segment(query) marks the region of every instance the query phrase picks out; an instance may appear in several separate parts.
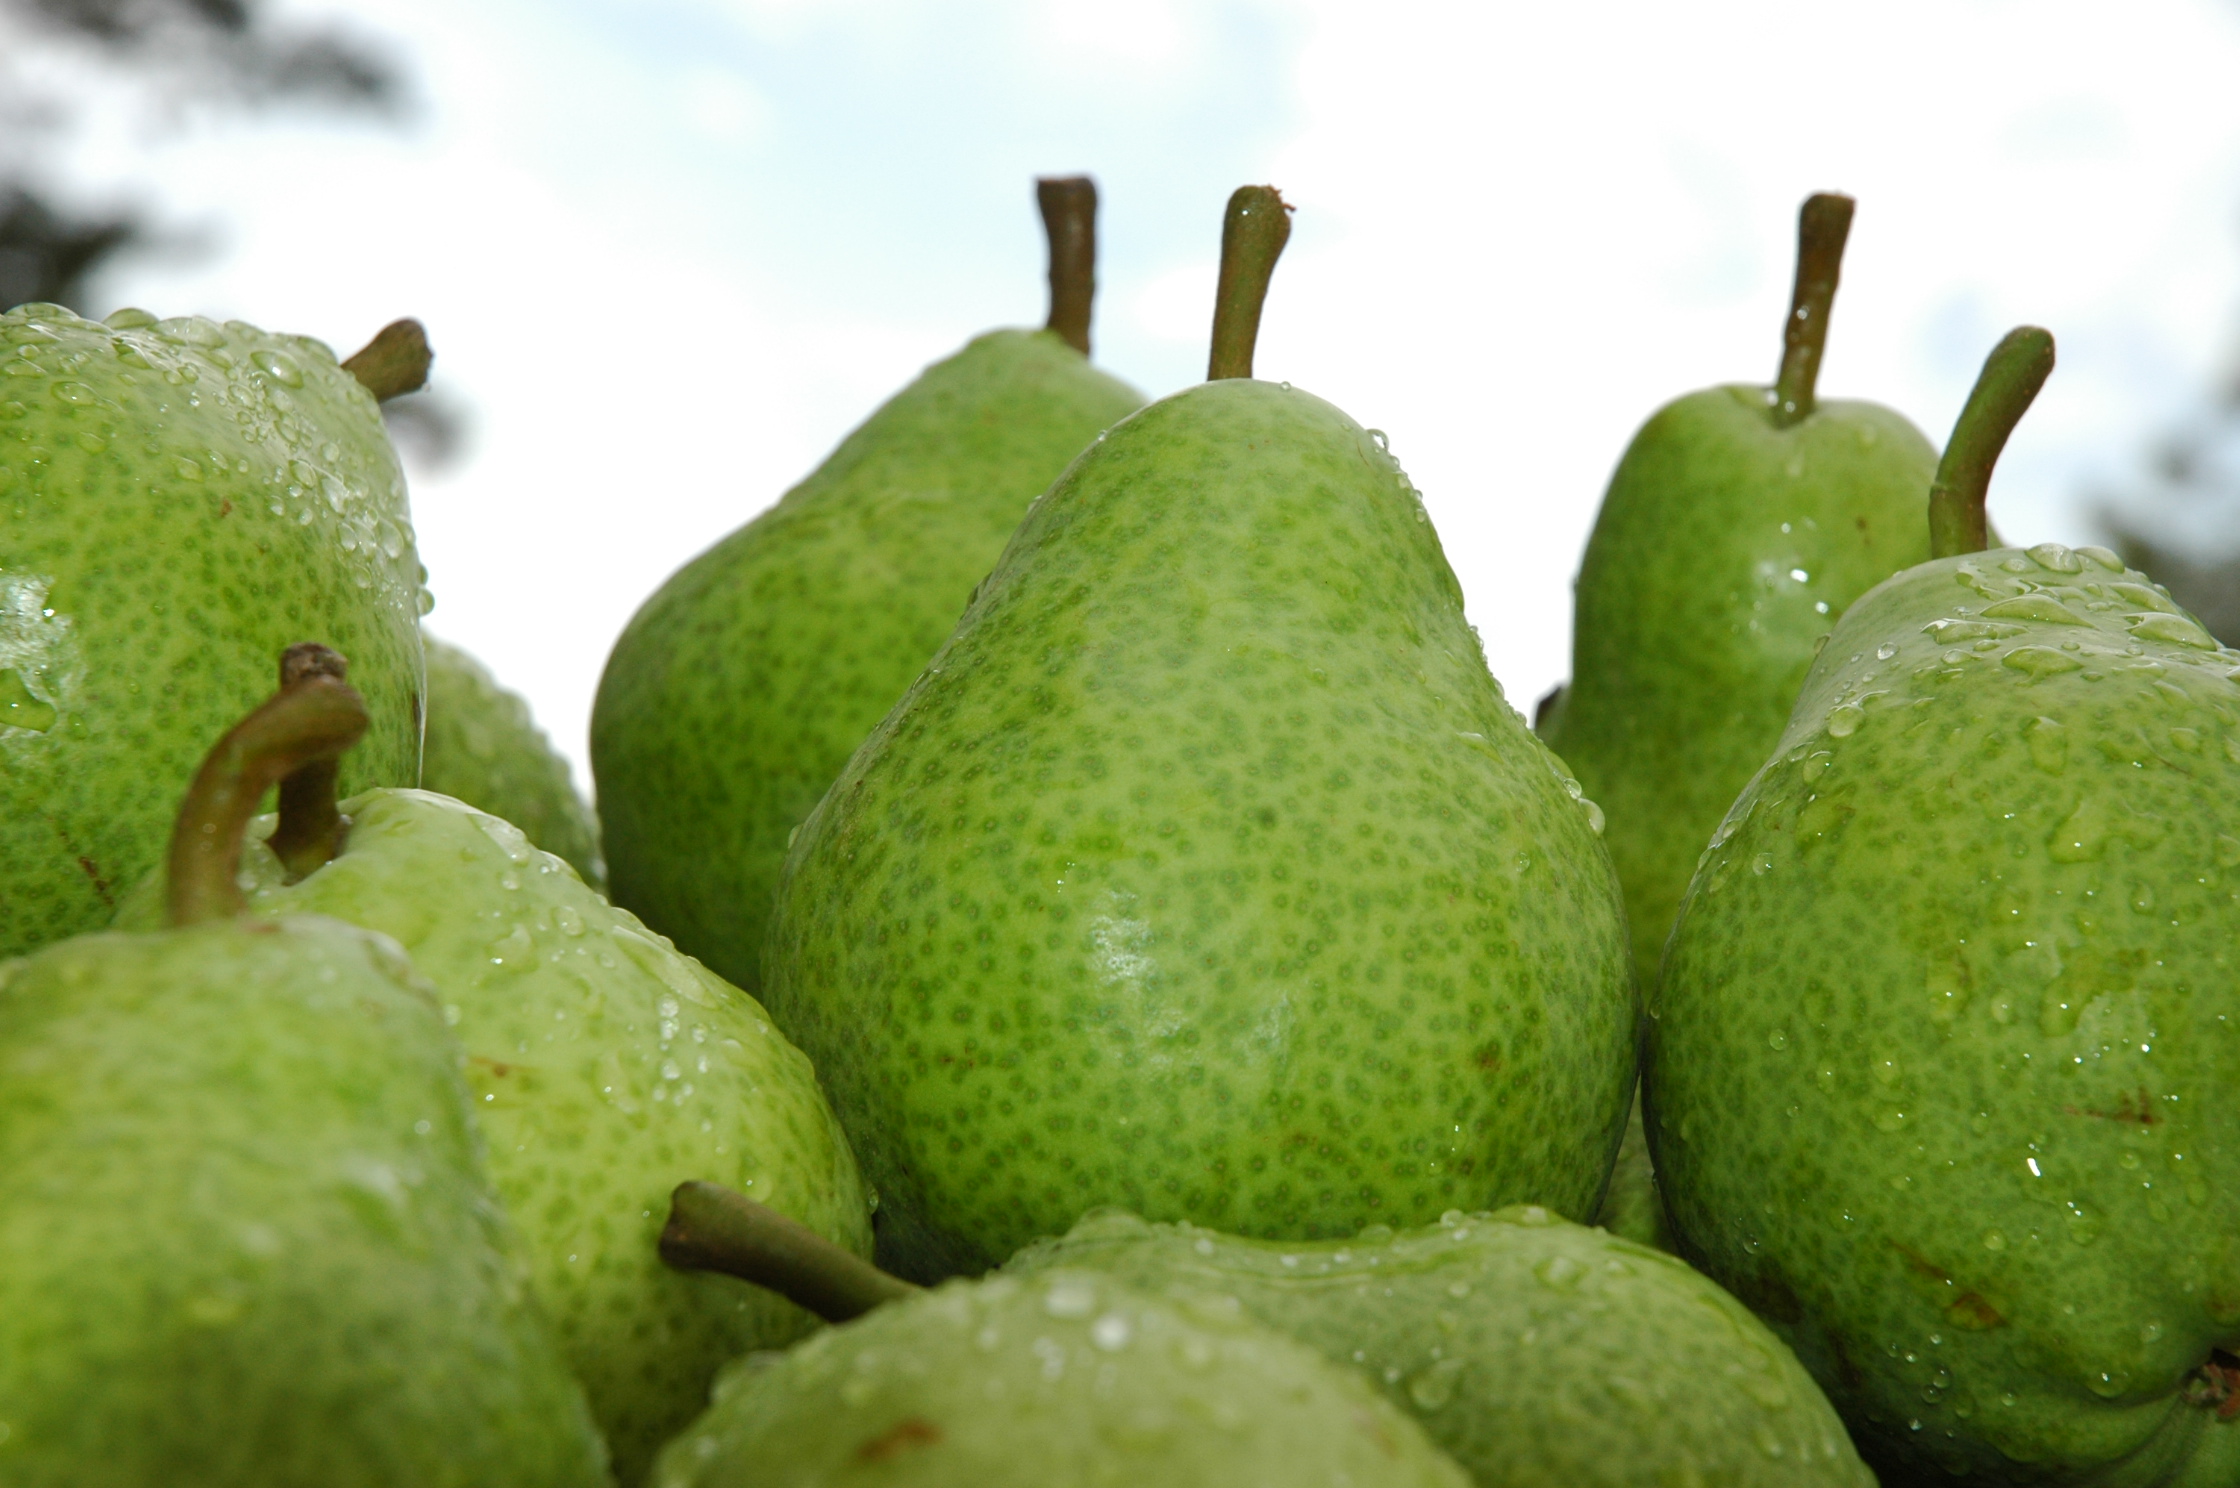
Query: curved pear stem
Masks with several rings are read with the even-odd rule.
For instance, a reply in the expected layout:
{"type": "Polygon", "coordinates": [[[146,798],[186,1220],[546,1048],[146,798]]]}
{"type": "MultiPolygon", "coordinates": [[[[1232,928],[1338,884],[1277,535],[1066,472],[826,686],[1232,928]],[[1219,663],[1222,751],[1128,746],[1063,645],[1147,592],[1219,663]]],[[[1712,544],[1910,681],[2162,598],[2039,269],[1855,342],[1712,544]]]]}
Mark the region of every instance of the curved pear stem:
{"type": "Polygon", "coordinates": [[[1984,551],[1988,545],[1987,494],[1993,468],[2011,433],[2040,390],[2056,361],[2053,335],[2039,327],[2023,326],[2010,331],[1990,353],[1957,421],[1939,465],[1928,503],[1932,558],[1984,551]]]}
{"type": "Polygon", "coordinates": [[[1271,275],[1289,237],[1291,208],[1273,186],[1243,186],[1231,194],[1226,211],[1207,380],[1252,377],[1257,334],[1271,275]]]}
{"type": "Polygon", "coordinates": [[[421,322],[405,317],[388,324],[357,352],[341,362],[342,369],[349,372],[381,403],[425,386],[433,356],[421,322]]]}
{"type": "Polygon", "coordinates": [[[1771,416],[1776,427],[1789,427],[1809,416],[1816,408],[1816,382],[1825,347],[1829,317],[1856,202],[1850,197],[1834,193],[1816,193],[1806,199],[1799,212],[1797,260],[1791,307],[1785,329],[1783,355],[1775,385],[1771,416]]]}
{"type": "Polygon", "coordinates": [[[326,672],[313,671],[288,684],[231,729],[206,756],[181,805],[169,848],[167,894],[169,922],[180,928],[243,914],[248,905],[236,881],[245,830],[267,790],[310,762],[337,759],[363,736],[370,719],[362,699],[351,687],[326,672]]]}
{"type": "MultiPolygon", "coordinates": [[[[340,854],[350,823],[340,814],[337,801],[338,756],[312,759],[284,777],[278,785],[278,822],[268,845],[287,870],[289,882],[298,881],[340,854]]],[[[297,643],[282,654],[279,682],[283,690],[310,676],[327,676],[339,682],[347,680],[347,661],[340,654],[319,643],[297,643]]]]}
{"type": "Polygon", "coordinates": [[[831,1323],[845,1322],[884,1303],[917,1293],[920,1289],[882,1271],[801,1224],[733,1190],[705,1181],[686,1181],[673,1190],[671,1212],[658,1242],[662,1261],[679,1270],[719,1271],[773,1291],[831,1323]]]}
{"type": "Polygon", "coordinates": [[[1095,285],[1097,192],[1093,179],[1086,176],[1036,179],[1037,198],[1049,243],[1049,312],[1045,326],[1086,357],[1091,354],[1090,327],[1095,285]]]}

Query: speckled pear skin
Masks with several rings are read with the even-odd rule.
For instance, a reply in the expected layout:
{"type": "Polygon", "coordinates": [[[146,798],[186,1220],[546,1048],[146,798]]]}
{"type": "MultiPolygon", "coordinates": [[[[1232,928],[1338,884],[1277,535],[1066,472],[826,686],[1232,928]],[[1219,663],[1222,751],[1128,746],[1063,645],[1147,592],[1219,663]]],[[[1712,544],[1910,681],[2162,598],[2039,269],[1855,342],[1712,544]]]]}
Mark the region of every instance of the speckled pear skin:
{"type": "Polygon", "coordinates": [[[2240,1419],[2219,1419],[2233,1377],[2200,1372],[2213,1349],[2240,1345],[2240,997],[2233,976],[2240,889],[2240,664],[2158,588],[2104,551],[2048,545],[1937,559],[1890,579],[1851,608],[1812,671],[1787,730],[1704,853],[1675,932],[1651,1026],[1646,1125],[1680,1248],[1774,1324],[1831,1393],[1871,1463],[1897,1478],[2001,1484],[2227,1485],[2240,1480],[2240,1419]]]}
{"type": "Polygon", "coordinates": [[[1063,1488],[1156,1484],[1170,1488],[1466,1488],[1468,1478],[1365,1381],[1284,1335],[1248,1320],[1228,1298],[1155,1298],[1091,1272],[1053,1271],[1045,1275],[953,1282],[816,1335],[784,1356],[742,1359],[719,1380],[712,1408],[663,1452],[652,1481],[660,1488],[1063,1488]]]}
{"type": "Polygon", "coordinates": [[[1591,1214],[1619,1139],[1634,1067],[1636,1014],[1618,894],[1593,818],[1492,681],[1420,497],[1378,439],[1310,393],[1228,379],[1173,395],[1114,428],[1037,503],[953,636],[804,825],[779,892],[765,992],[773,1015],[815,1060],[877,1190],[881,1264],[918,1279],[980,1270],[1099,1204],[1277,1238],[1349,1235],[1370,1222],[1420,1223],[1449,1208],[1528,1200],[1591,1214]]]}
{"type": "Polygon", "coordinates": [[[641,1482],[654,1450],[700,1411],[716,1369],[739,1353],[785,1345],[817,1324],[774,1293],[714,1274],[676,1272],[658,1261],[657,1241],[675,1184],[693,1178],[723,1183],[783,1212],[860,1255],[871,1255],[870,1195],[806,1058],[777,1031],[756,1003],[586,888],[562,860],[536,849],[511,825],[432,792],[378,790],[343,804],[352,824],[344,853],[293,886],[267,847],[272,818],[257,823],[243,860],[253,908],[262,914],[326,914],[395,938],[428,978],[467,1054],[467,1072],[496,1190],[514,1218],[538,1293],[608,1439],[622,1484],[641,1482]]]}
{"type": "Polygon", "coordinates": [[[533,1302],[516,1245],[484,1176],[456,1047],[433,1000],[392,943],[336,922],[305,918],[78,937],[0,966],[0,1481],[26,1488],[397,1488],[596,1488],[610,1480],[584,1400],[533,1302]]]}
{"type": "Polygon", "coordinates": [[[858,746],[939,648],[1031,502],[1099,432],[1144,402],[1049,331],[1000,330],[979,337],[888,401],[773,507],[680,570],[639,611],[618,641],[602,677],[592,719],[591,758],[614,898],[732,982],[755,992],[772,893],[792,835],[858,746]]]}
{"type": "Polygon", "coordinates": [[[1592,1223],[1619,1237],[1666,1252],[1675,1248],[1657,1185],[1653,1162],[1648,1148],[1639,1094],[1637,1090],[1610,1180],[1592,1223]]]}
{"type": "Polygon", "coordinates": [[[455,798],[519,827],[533,844],[568,861],[591,888],[604,888],[604,863],[599,850],[596,819],[574,786],[569,766],[538,727],[524,698],[504,687],[473,655],[423,632],[427,667],[426,723],[420,785],[424,789],[455,798]]]}
{"type": "Polygon", "coordinates": [[[1006,1273],[1034,1275],[1056,1267],[1096,1271],[1151,1293],[1193,1291],[1233,1298],[1249,1316],[1363,1372],[1485,1488],[1664,1488],[1677,1483],[1735,1488],[1874,1488],[1833,1409],[1788,1349],[1737,1301],[1676,1257],[1559,1219],[1539,1206],[1515,1206],[1488,1215],[1447,1214],[1437,1223],[1397,1234],[1381,1226],[1346,1241],[1259,1242],[1185,1225],[1149,1225],[1125,1212],[1100,1210],[1060,1239],[1036,1243],[1006,1264],[1006,1273]]]}
{"type": "Polygon", "coordinates": [[[182,790],[210,743],[272,691],[274,657],[294,641],[320,640],[345,654],[373,722],[342,767],[346,790],[417,782],[422,664],[418,626],[423,597],[401,473],[373,399],[318,341],[192,318],[159,321],[123,310],[106,326],[51,305],[27,304],[0,316],[0,906],[0,955],[108,924],[120,895],[160,861],[182,790]]]}
{"type": "Polygon", "coordinates": [[[1765,387],[1726,385],[1690,393],[1659,410],[1636,435],[1612,476],[1576,582],[1572,678],[1544,736],[1607,815],[1606,841],[1625,893],[1637,976],[1649,988],[1695,859],[1723,815],[1779,737],[1820,640],[1855,599],[1886,577],[1930,556],[1921,506],[1935,474],[1937,451],[1905,417],[1874,403],[1830,400],[1789,428],[1775,427],[1765,387]]]}

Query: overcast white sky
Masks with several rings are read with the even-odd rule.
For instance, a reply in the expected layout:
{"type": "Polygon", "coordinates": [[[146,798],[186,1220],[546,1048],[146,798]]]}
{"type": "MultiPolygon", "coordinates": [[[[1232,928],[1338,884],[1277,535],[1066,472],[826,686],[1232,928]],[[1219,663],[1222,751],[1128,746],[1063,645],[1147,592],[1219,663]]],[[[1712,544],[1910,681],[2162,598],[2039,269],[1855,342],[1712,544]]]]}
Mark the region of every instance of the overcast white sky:
{"type": "Polygon", "coordinates": [[[402,131],[281,117],[213,121],[158,142],[118,121],[83,144],[81,180],[144,192],[173,221],[213,228],[211,251],[191,261],[128,263],[99,285],[101,303],[219,314],[322,336],[344,351],[399,312],[429,323],[441,380],[475,410],[473,457],[414,490],[415,518],[438,602],[431,626],[482,655],[580,762],[591,693],[613,635],[668,572],[774,499],[880,400],[982,328],[1040,321],[1042,251],[1030,177],[1090,170],[1104,191],[1098,360],[1156,395],[1201,376],[1222,201],[1235,184],[1272,180],[1299,209],[1265,322],[1258,370],[1320,393],[1382,430],[1427,497],[1497,676],[1522,708],[1568,670],[1569,582],[1603,482],[1628,436],[1658,403],[1703,383],[1770,378],[1789,281],[1796,204],[1815,188],[1860,198],[1821,389],[1896,405],[1940,443],[1986,349],[2017,321],[2054,329],[2062,365],[2011,447],[1992,497],[2001,530],[2020,541],[2095,539],[2089,492],[2131,466],[2152,434],[2190,411],[2235,340],[2240,261],[2240,0],[1925,0],[1465,5],[1224,0],[291,0],[292,14],[343,17],[417,69],[423,106],[402,131]]]}

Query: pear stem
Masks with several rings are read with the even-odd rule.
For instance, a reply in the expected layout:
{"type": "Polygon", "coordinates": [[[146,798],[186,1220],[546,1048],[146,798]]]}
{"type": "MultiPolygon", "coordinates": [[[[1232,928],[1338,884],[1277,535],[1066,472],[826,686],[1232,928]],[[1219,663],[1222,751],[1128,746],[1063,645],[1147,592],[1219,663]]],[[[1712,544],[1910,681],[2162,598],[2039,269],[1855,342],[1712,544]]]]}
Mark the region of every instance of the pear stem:
{"type": "Polygon", "coordinates": [[[801,1224],[733,1190],[705,1181],[686,1181],[673,1190],[671,1212],[658,1242],[661,1258],[679,1270],[719,1271],[773,1291],[831,1323],[846,1322],[884,1303],[917,1293],[920,1289],[882,1271],[801,1224]]]}
{"type": "Polygon", "coordinates": [[[282,688],[228,732],[206,756],[180,807],[169,849],[167,895],[169,922],[178,928],[241,915],[248,907],[237,880],[245,830],[267,790],[309,763],[340,758],[367,730],[370,717],[357,691],[325,671],[310,671],[282,688]]]}
{"type": "Polygon", "coordinates": [[[1274,186],[1243,186],[1231,195],[1226,210],[1207,380],[1252,377],[1258,328],[1272,273],[1290,234],[1290,208],[1274,186]]]}
{"type": "Polygon", "coordinates": [[[1987,493],[1994,466],[2011,433],[2040,390],[2055,364],[2055,343],[2049,331],[2027,325],[2010,331],[1990,353],[1966,402],[1938,466],[1929,501],[1931,557],[1943,557],[1983,551],[1988,547],[1987,493]]]}
{"type": "Polygon", "coordinates": [[[1797,259],[1791,306],[1784,333],[1784,350],[1775,385],[1771,415],[1776,428],[1790,427],[1811,415],[1816,407],[1816,383],[1827,337],[1828,321],[1855,206],[1853,198],[1835,193],[1816,193],[1806,199],[1799,212],[1797,259]]]}
{"type": "MultiPolygon", "coordinates": [[[[267,844],[287,869],[289,882],[299,881],[340,854],[350,823],[340,813],[337,801],[338,757],[311,759],[279,781],[277,826],[267,844]]],[[[338,652],[317,643],[299,643],[288,648],[281,658],[280,685],[284,689],[314,674],[346,682],[348,662],[338,652]]]]}
{"type": "Polygon", "coordinates": [[[341,363],[342,369],[352,374],[380,403],[419,389],[426,384],[433,356],[421,322],[405,317],[386,325],[365,346],[341,363]]]}
{"type": "Polygon", "coordinates": [[[1049,314],[1045,325],[1085,357],[1091,355],[1090,326],[1095,287],[1097,191],[1093,180],[1086,176],[1036,179],[1037,198],[1049,244],[1049,314]]]}

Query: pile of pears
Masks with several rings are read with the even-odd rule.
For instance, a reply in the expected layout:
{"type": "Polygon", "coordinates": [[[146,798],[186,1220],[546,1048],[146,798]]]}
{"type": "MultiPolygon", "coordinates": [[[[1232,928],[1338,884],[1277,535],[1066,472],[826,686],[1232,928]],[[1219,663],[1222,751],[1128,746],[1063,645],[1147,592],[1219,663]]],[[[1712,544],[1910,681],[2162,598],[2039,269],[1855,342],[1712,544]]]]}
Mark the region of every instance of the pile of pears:
{"type": "Polygon", "coordinates": [[[1300,387],[1254,377],[1256,334],[1293,211],[1271,186],[1240,187],[1225,209],[1206,381],[1153,401],[1090,362],[1097,192],[1079,176],[1036,183],[1050,254],[1048,323],[980,335],[878,408],[814,473],[651,595],[606,658],[591,727],[595,810],[518,695],[421,623],[432,603],[379,405],[426,380],[426,333],[402,319],[352,355],[241,323],[20,305],[0,317],[0,1484],[29,1487],[1054,1488],[1110,1484],[1530,1488],[2240,1485],[2240,666],[2240,656],[2105,549],[2004,545],[1986,515],[1995,461],[2054,365],[2052,337],[2024,326],[1994,346],[1942,452],[1895,410],[1816,395],[1853,202],[1808,199],[1776,379],[1692,392],[1653,414],[1618,461],[1577,577],[1572,677],[1526,723],[1493,678],[1426,506],[1383,435],[1300,387]]]}

